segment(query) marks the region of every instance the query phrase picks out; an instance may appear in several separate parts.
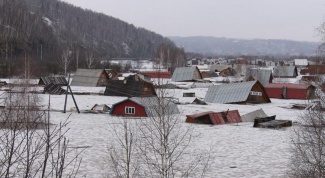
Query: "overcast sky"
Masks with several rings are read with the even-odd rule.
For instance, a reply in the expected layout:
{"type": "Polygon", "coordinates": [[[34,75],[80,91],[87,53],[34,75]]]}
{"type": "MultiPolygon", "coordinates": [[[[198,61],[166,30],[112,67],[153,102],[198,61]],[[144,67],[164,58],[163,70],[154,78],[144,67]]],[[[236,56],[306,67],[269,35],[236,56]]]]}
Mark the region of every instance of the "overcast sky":
{"type": "Polygon", "coordinates": [[[62,0],[79,7],[90,9],[94,11],[103,13],[117,18],[132,24],[138,27],[142,27],[155,32],[164,36],[208,36],[234,38],[252,39],[256,38],[263,39],[287,39],[303,41],[319,41],[320,38],[317,34],[317,29],[325,19],[325,0],[62,0]]]}

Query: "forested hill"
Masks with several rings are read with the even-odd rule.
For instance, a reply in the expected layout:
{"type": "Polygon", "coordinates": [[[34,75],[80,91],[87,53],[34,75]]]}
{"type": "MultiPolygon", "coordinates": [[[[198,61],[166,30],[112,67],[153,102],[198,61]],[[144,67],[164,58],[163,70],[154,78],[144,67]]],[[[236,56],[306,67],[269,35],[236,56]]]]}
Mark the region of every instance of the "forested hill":
{"type": "Polygon", "coordinates": [[[135,58],[140,57],[152,57],[161,43],[176,46],[169,39],[143,28],[139,28],[113,17],[87,10],[82,9],[58,0],[0,0],[0,60],[22,57],[27,51],[30,58],[52,61],[60,57],[67,50],[74,55],[76,51],[81,51],[77,53],[82,58],[86,55],[91,55],[96,58],[131,57],[135,58]]]}
{"type": "Polygon", "coordinates": [[[274,56],[281,55],[279,56],[298,55],[302,54],[309,56],[315,55],[318,47],[319,43],[313,42],[306,42],[287,40],[281,40],[251,39],[253,40],[237,39],[225,38],[209,37],[198,36],[194,37],[168,37],[171,39],[178,45],[184,48],[187,52],[191,52],[207,54],[212,55],[270,55],[274,56]]]}

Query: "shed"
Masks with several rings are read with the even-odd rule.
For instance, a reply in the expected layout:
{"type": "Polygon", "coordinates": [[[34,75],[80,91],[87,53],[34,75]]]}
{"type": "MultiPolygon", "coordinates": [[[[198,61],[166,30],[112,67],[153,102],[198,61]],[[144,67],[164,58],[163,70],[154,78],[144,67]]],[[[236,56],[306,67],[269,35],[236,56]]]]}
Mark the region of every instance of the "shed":
{"type": "Polygon", "coordinates": [[[266,86],[266,91],[269,97],[271,98],[290,99],[304,99],[304,100],[313,98],[315,94],[315,87],[311,85],[307,84],[298,84],[280,83],[271,83],[266,86]]]}
{"type": "Polygon", "coordinates": [[[198,68],[199,67],[193,66],[191,67],[182,67],[176,68],[172,76],[172,81],[177,82],[193,81],[202,79],[202,76],[198,68]]]}
{"type": "Polygon", "coordinates": [[[216,125],[217,125],[229,123],[235,123],[242,122],[238,110],[233,110],[229,111],[230,110],[226,111],[220,112],[215,112],[211,111],[200,113],[192,115],[186,115],[186,122],[189,123],[209,124],[216,125]]]}
{"type": "Polygon", "coordinates": [[[105,86],[107,85],[110,78],[108,73],[105,70],[101,69],[82,69],[78,68],[76,74],[75,74],[71,83],[71,86],[83,86],[94,87],[105,86]]]}
{"type": "Polygon", "coordinates": [[[117,96],[136,97],[140,97],[155,96],[157,95],[155,91],[154,86],[153,84],[145,81],[138,78],[140,80],[135,80],[138,79],[133,77],[135,76],[130,76],[122,80],[112,80],[108,81],[104,94],[104,95],[109,96],[117,96]]]}
{"type": "Polygon", "coordinates": [[[227,84],[217,85],[209,87],[209,88],[206,95],[204,99],[205,102],[218,103],[229,103],[227,104],[234,103],[240,104],[251,103],[269,103],[271,102],[262,84],[258,81],[250,81],[248,82],[233,83],[227,84]]]}
{"type": "Polygon", "coordinates": [[[263,69],[253,68],[248,68],[245,75],[245,80],[248,81],[258,80],[264,86],[265,86],[269,83],[272,83],[273,78],[272,74],[272,70],[263,69]]]}
{"type": "Polygon", "coordinates": [[[180,114],[177,105],[171,100],[167,99],[163,99],[156,97],[135,97],[133,98],[129,98],[122,101],[114,104],[111,109],[110,113],[113,115],[127,117],[155,117],[159,115],[163,115],[167,116],[176,114],[180,114]]]}
{"type": "Polygon", "coordinates": [[[298,76],[298,74],[296,66],[276,66],[273,71],[273,76],[279,78],[294,78],[298,76]]]}

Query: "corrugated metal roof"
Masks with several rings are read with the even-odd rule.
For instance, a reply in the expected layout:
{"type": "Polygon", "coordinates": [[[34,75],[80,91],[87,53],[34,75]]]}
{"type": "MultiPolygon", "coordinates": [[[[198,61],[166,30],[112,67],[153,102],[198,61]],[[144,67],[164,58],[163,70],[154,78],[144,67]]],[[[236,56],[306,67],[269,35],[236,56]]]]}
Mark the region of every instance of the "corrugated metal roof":
{"type": "Polygon", "coordinates": [[[260,81],[260,83],[264,86],[265,86],[269,83],[270,83],[271,78],[272,74],[272,70],[263,69],[249,68],[248,70],[247,68],[246,75],[246,80],[251,76],[256,80],[260,81]]]}
{"type": "Polygon", "coordinates": [[[230,84],[217,85],[210,87],[209,88],[206,95],[204,99],[205,102],[218,103],[233,103],[242,102],[246,101],[248,97],[253,86],[255,85],[256,81],[251,81],[249,82],[232,83],[230,84]]]}
{"type": "Polygon", "coordinates": [[[72,83],[71,81],[71,86],[85,86],[96,87],[100,76],[104,71],[103,69],[81,69],[79,68],[73,78],[72,83]]]}
{"type": "Polygon", "coordinates": [[[273,76],[278,77],[294,77],[298,74],[296,72],[297,70],[295,66],[277,66],[274,68],[273,75],[273,76]]]}
{"type": "Polygon", "coordinates": [[[194,74],[196,70],[199,72],[196,66],[191,66],[193,67],[182,67],[176,68],[172,76],[172,81],[176,82],[183,81],[188,81],[195,80],[194,78],[194,74]]]}

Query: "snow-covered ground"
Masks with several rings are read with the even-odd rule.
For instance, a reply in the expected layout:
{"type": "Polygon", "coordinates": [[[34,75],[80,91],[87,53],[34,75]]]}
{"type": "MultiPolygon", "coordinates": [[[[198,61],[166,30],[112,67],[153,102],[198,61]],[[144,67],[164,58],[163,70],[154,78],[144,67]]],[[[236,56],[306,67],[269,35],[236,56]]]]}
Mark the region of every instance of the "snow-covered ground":
{"type": "MultiPolygon", "coordinates": [[[[253,123],[248,122],[244,123],[212,126],[210,125],[197,125],[185,123],[186,115],[207,111],[224,111],[230,109],[237,109],[241,115],[262,108],[267,115],[276,115],[276,119],[283,119],[296,121],[302,111],[284,108],[294,103],[306,103],[306,101],[300,100],[290,100],[272,99],[272,103],[251,105],[218,104],[198,105],[179,105],[179,109],[181,113],[179,117],[182,127],[192,127],[196,136],[189,145],[189,149],[193,151],[193,153],[197,150],[207,150],[211,155],[210,168],[206,177],[245,177],[249,178],[256,177],[286,177],[290,154],[290,136],[291,132],[296,126],[280,129],[273,129],[253,128],[253,123]]],[[[121,118],[116,117],[108,114],[90,114],[71,112],[64,113],[60,112],[51,112],[51,123],[58,123],[66,119],[71,114],[67,136],[72,146],[90,146],[82,155],[83,160],[80,169],[80,173],[85,173],[89,177],[102,177],[107,173],[105,169],[105,161],[108,155],[107,150],[109,146],[109,138],[112,137],[112,125],[118,123],[121,118]]],[[[75,95],[76,100],[80,110],[87,110],[96,104],[104,104],[111,105],[126,98],[124,97],[116,97],[92,95],[75,95]]],[[[64,102],[64,95],[51,95],[51,109],[56,110],[63,110],[64,102]]],[[[197,88],[195,89],[185,90],[185,92],[195,92],[196,97],[203,98],[207,89],[197,88]]],[[[170,90],[171,96],[178,98],[182,96],[183,90],[170,90]]],[[[67,105],[68,111],[74,106],[71,96],[69,96],[67,105]]],[[[49,95],[43,95],[45,104],[48,102],[49,95]]],[[[131,118],[129,122],[134,122],[131,118]]]]}

